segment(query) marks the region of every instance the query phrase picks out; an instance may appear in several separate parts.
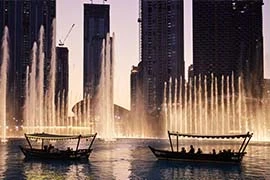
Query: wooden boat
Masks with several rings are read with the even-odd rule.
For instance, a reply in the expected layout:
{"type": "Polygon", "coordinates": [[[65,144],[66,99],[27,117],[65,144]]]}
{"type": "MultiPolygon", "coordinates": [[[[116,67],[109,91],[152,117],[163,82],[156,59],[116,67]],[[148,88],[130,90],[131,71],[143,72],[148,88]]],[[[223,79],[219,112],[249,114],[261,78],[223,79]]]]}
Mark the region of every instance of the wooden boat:
{"type": "Polygon", "coordinates": [[[168,131],[169,140],[170,142],[171,150],[162,150],[154,148],[150,146],[148,146],[157,159],[162,160],[172,160],[183,161],[204,162],[214,162],[235,163],[241,163],[241,162],[243,158],[246,153],[245,151],[248,144],[253,134],[248,132],[247,134],[229,135],[203,135],[185,134],[181,134],[177,132],[170,132],[168,131]],[[203,138],[220,139],[242,138],[244,139],[238,151],[237,152],[227,151],[219,153],[188,153],[179,151],[179,137],[199,138],[203,138]],[[174,150],[172,142],[171,136],[176,136],[176,151],[174,150]]]}
{"type": "Polygon", "coordinates": [[[25,147],[19,146],[26,158],[45,159],[52,159],[69,160],[84,159],[88,159],[92,151],[92,146],[96,137],[97,133],[93,134],[85,135],[60,135],[44,133],[35,133],[33,134],[25,134],[25,137],[28,143],[29,147],[25,147]],[[64,150],[60,150],[52,146],[44,145],[44,142],[54,141],[73,140],[77,140],[76,150],[72,150],[74,149],[68,147],[64,150]],[[86,148],[80,149],[79,146],[82,139],[86,139],[86,140],[90,139],[88,148],[86,148]],[[34,148],[30,141],[31,140],[32,140],[36,141],[41,140],[41,148],[34,148]]]}

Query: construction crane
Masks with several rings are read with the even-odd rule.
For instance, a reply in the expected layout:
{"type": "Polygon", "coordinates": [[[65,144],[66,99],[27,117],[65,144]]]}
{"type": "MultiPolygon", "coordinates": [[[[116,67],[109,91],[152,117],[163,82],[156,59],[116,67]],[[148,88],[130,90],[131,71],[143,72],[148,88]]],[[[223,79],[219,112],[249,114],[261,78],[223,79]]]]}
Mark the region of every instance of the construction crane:
{"type": "Polygon", "coordinates": [[[72,24],[72,25],[68,32],[63,41],[59,40],[59,44],[57,45],[61,46],[65,46],[64,45],[65,42],[72,30],[75,25],[76,24],[72,24]]]}

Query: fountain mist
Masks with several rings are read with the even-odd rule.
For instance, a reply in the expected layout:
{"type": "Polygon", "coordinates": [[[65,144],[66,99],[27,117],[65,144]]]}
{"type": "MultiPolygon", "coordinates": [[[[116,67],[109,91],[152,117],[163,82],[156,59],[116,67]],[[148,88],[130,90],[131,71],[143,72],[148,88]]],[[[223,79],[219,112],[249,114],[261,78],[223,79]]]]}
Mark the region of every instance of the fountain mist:
{"type": "MultiPolygon", "coordinates": [[[[270,123],[268,120],[270,117],[269,107],[270,103],[265,100],[252,99],[247,97],[243,88],[242,79],[239,77],[237,86],[234,82],[234,76],[223,76],[219,79],[212,75],[211,77],[201,76],[191,79],[187,83],[181,77],[179,81],[172,79],[165,83],[164,88],[163,118],[158,122],[156,120],[148,120],[144,118],[143,107],[139,107],[134,115],[136,118],[131,122],[127,120],[121,124],[115,121],[114,113],[113,92],[114,52],[114,37],[107,36],[103,43],[101,55],[101,73],[96,102],[92,103],[90,95],[85,95],[86,98],[75,109],[74,117],[70,118],[66,118],[65,114],[67,107],[67,102],[64,101],[64,93],[55,94],[56,69],[55,34],[55,22],[53,23],[53,31],[51,55],[49,78],[45,76],[44,38],[44,29],[42,25],[40,29],[38,43],[33,43],[32,54],[32,61],[31,65],[27,67],[26,90],[24,116],[24,131],[28,133],[37,132],[65,133],[66,134],[98,132],[100,137],[107,139],[113,139],[117,137],[148,137],[157,132],[171,130],[187,133],[212,134],[243,133],[250,131],[254,132],[256,140],[266,141],[270,141],[270,123]],[[163,125],[157,129],[157,123],[163,125]],[[124,132],[119,131],[121,128],[127,130],[124,132]],[[219,93],[218,89],[219,84],[221,88],[219,93]],[[89,117],[94,113],[95,117],[89,117]]],[[[2,133],[2,138],[6,140],[6,98],[7,76],[8,62],[9,58],[8,51],[8,27],[5,28],[2,45],[2,56],[0,90],[0,113],[2,133]]],[[[139,99],[139,101],[143,103],[143,99],[139,99]]]]}
{"type": "Polygon", "coordinates": [[[74,109],[74,115],[72,118],[68,118],[64,115],[67,109],[67,102],[64,101],[64,96],[65,92],[59,92],[55,95],[56,71],[56,62],[55,39],[55,22],[53,28],[52,46],[51,51],[50,68],[49,77],[45,76],[44,68],[45,68],[43,45],[44,30],[43,25],[40,29],[39,36],[39,43],[34,43],[32,50],[32,62],[30,68],[27,66],[26,92],[25,109],[24,113],[25,117],[24,129],[27,133],[40,132],[60,133],[69,134],[79,133],[84,134],[88,133],[99,132],[100,137],[107,139],[113,139],[115,135],[113,93],[113,78],[114,36],[110,37],[109,33],[104,41],[101,54],[101,73],[97,96],[97,102],[95,102],[95,117],[90,117],[91,113],[91,99],[89,95],[85,95],[85,99],[76,105],[74,109]],[[45,88],[45,82],[48,82],[48,88],[45,88]]]}
{"type": "Polygon", "coordinates": [[[177,89],[178,94],[184,93],[183,97],[180,95],[177,101],[171,97],[177,98],[176,94],[173,97],[170,91],[174,85],[170,79],[169,83],[164,85],[164,93],[169,89],[169,93],[164,98],[164,103],[165,127],[169,127],[169,130],[178,131],[182,133],[213,134],[245,133],[248,131],[254,132],[255,139],[259,141],[270,141],[270,124],[268,120],[270,117],[270,113],[266,110],[270,103],[264,100],[248,98],[245,94],[241,77],[238,78],[237,93],[234,81],[234,75],[225,77],[221,76],[221,89],[219,94],[218,91],[218,79],[211,74],[210,82],[208,82],[207,77],[190,79],[189,83],[187,82],[183,85],[178,86],[177,89]],[[207,89],[207,84],[210,84],[210,89],[207,89]]]}
{"type": "Polygon", "coordinates": [[[61,99],[59,94],[56,100],[55,96],[56,68],[55,29],[56,31],[55,21],[54,19],[52,29],[52,43],[50,64],[49,75],[47,78],[44,73],[45,66],[44,45],[44,28],[42,25],[40,28],[38,44],[35,41],[32,50],[32,59],[30,69],[27,67],[26,89],[24,117],[25,121],[24,126],[24,130],[28,133],[45,131],[55,133],[60,133],[63,128],[66,132],[67,127],[63,125],[65,120],[63,114],[67,105],[60,101],[61,99]],[[48,82],[47,86],[43,83],[48,82]]]}
{"type": "Polygon", "coordinates": [[[98,90],[98,95],[97,100],[98,98],[97,106],[98,124],[97,128],[99,133],[102,138],[110,140],[116,137],[115,133],[114,114],[113,92],[113,75],[114,53],[114,44],[113,46],[114,40],[114,33],[112,38],[109,33],[107,36],[105,40],[103,40],[102,50],[101,57],[101,75],[98,90]]]}
{"type": "Polygon", "coordinates": [[[56,125],[55,116],[55,92],[56,74],[56,45],[55,47],[56,41],[56,21],[55,19],[53,20],[52,33],[53,31],[52,35],[51,40],[52,38],[51,55],[51,60],[49,78],[49,83],[48,96],[49,100],[48,107],[49,112],[48,114],[49,118],[49,122],[48,126],[52,127],[56,125]]]}
{"type": "Polygon", "coordinates": [[[6,101],[7,95],[6,97],[7,85],[7,75],[9,59],[8,44],[8,35],[9,37],[8,30],[8,29],[5,25],[4,32],[4,33],[2,41],[2,48],[1,46],[2,52],[2,60],[0,72],[0,78],[1,76],[0,83],[0,120],[2,121],[1,128],[2,134],[1,138],[2,137],[1,141],[6,141],[6,125],[7,127],[6,120],[6,101]]]}

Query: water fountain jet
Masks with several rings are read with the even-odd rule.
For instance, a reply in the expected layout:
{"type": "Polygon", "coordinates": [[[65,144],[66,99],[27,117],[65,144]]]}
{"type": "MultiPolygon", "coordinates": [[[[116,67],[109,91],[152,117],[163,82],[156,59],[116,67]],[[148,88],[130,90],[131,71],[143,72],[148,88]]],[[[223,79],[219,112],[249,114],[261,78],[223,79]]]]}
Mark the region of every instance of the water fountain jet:
{"type": "MultiPolygon", "coordinates": [[[[270,141],[270,123],[267,121],[270,117],[270,113],[266,110],[270,105],[269,101],[247,97],[246,95],[241,77],[238,77],[237,87],[234,80],[234,75],[232,74],[231,76],[221,77],[221,87],[218,87],[218,78],[211,75],[210,82],[205,75],[204,79],[198,78],[190,79],[189,82],[186,82],[184,87],[178,85],[178,95],[184,92],[183,99],[181,95],[176,103],[170,100],[172,95],[170,94],[164,97],[164,118],[171,129],[177,131],[184,133],[209,134],[217,135],[218,134],[239,133],[254,132],[254,139],[257,141],[270,141]],[[178,124],[185,124],[179,127],[178,124]],[[207,86],[210,87],[208,90],[207,86]]],[[[173,84],[171,80],[169,82],[164,84],[164,92],[173,88],[173,84]]]]}
{"type": "Polygon", "coordinates": [[[8,39],[9,37],[8,28],[9,27],[5,26],[4,31],[2,42],[2,48],[1,46],[2,52],[2,60],[0,70],[0,78],[1,76],[0,83],[0,119],[2,122],[1,127],[2,131],[1,142],[6,142],[7,140],[7,128],[6,130],[7,126],[6,106],[7,100],[7,76],[9,61],[9,54],[8,39]]]}

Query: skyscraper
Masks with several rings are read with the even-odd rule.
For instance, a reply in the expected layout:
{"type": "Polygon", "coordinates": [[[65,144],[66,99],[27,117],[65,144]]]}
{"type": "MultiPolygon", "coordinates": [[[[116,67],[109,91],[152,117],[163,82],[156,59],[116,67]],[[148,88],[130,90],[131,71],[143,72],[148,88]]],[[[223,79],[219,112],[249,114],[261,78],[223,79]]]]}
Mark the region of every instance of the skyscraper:
{"type": "Polygon", "coordinates": [[[205,75],[210,77],[211,73],[219,79],[219,91],[220,89],[220,80],[222,75],[226,76],[230,76],[233,74],[235,78],[234,82],[237,83],[238,76],[242,76],[244,82],[244,86],[247,94],[256,97],[262,97],[263,73],[263,55],[262,10],[263,0],[193,0],[193,61],[194,75],[205,75]]]}
{"type": "Polygon", "coordinates": [[[142,99],[142,94],[140,86],[141,88],[142,86],[142,63],[139,63],[138,66],[132,66],[132,68],[130,78],[130,91],[131,89],[130,95],[130,99],[131,105],[130,103],[131,112],[136,113],[140,112],[138,111],[142,105],[141,103],[142,99]]]}
{"type": "Polygon", "coordinates": [[[55,0],[22,0],[18,1],[0,1],[0,32],[1,36],[5,26],[9,28],[9,46],[10,62],[8,76],[8,90],[9,88],[8,98],[9,106],[8,104],[9,109],[8,116],[9,119],[15,119],[20,121],[22,117],[23,108],[25,97],[26,69],[31,63],[31,52],[33,45],[34,41],[38,41],[40,27],[43,25],[45,33],[44,34],[44,44],[45,64],[49,65],[49,60],[51,56],[52,28],[52,22],[55,17],[56,12],[56,4],[55,0]]]}
{"type": "Polygon", "coordinates": [[[56,96],[57,96],[56,100],[59,105],[61,105],[61,106],[64,111],[64,116],[68,117],[67,116],[68,99],[69,83],[69,51],[67,47],[57,47],[56,50],[57,57],[56,74],[56,96]]]}
{"type": "Polygon", "coordinates": [[[137,65],[139,66],[132,66],[132,68],[130,76],[130,112],[131,110],[128,126],[131,132],[135,135],[140,135],[145,134],[146,131],[147,133],[148,126],[149,128],[147,121],[145,121],[145,117],[142,94],[143,70],[142,65],[142,61],[137,65]]]}
{"type": "Polygon", "coordinates": [[[145,109],[148,114],[159,111],[163,102],[164,90],[164,82],[168,81],[170,77],[179,81],[181,76],[184,77],[184,49],[183,45],[184,41],[183,20],[183,0],[165,0],[161,1],[151,0],[140,0],[140,18],[139,18],[141,37],[141,43],[140,47],[143,72],[143,86],[142,88],[144,104],[145,109]]]}
{"type": "Polygon", "coordinates": [[[92,97],[96,95],[100,77],[101,69],[101,57],[102,43],[106,36],[110,31],[110,14],[109,16],[110,7],[109,5],[101,4],[84,4],[84,58],[83,87],[84,95],[92,97]]]}

